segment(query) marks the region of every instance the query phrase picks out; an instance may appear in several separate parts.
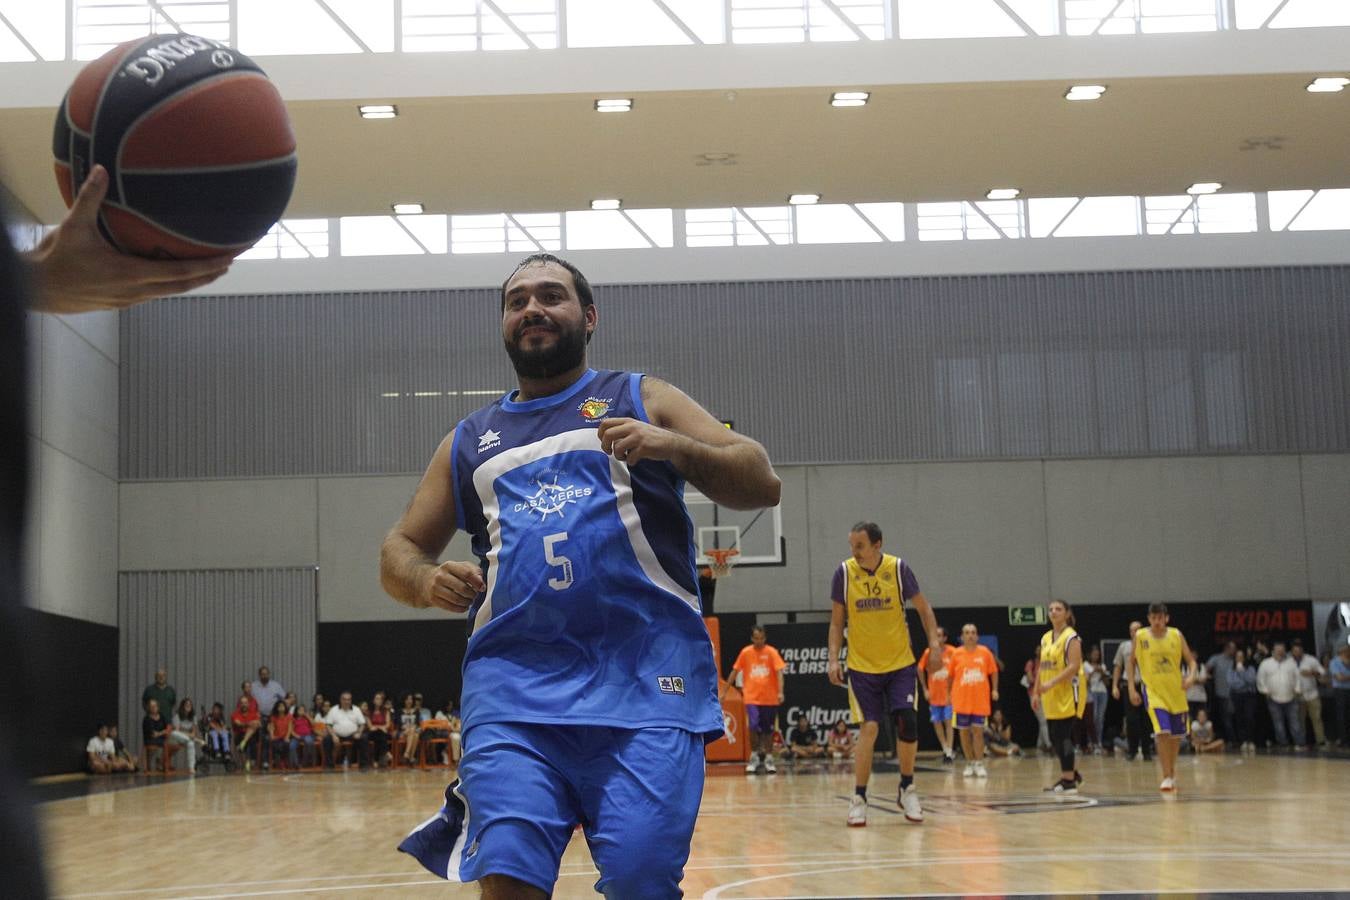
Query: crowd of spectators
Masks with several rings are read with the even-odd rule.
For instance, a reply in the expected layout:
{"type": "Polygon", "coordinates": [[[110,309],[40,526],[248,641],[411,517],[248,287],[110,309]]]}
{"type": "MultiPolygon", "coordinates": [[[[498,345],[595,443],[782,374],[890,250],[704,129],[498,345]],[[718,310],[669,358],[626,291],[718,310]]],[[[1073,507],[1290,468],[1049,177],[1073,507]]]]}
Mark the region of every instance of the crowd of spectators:
{"type": "Polygon", "coordinates": [[[425,705],[422,693],[407,692],[397,710],[388,694],[377,690],[369,700],[355,700],[350,692],[341,693],[335,706],[319,692],[306,707],[262,666],[256,680],[244,680],[229,713],[219,700],[200,712],[190,696],[179,699],[165,669],[160,668],[142,694],[142,760],[137,760],[117,738],[115,725],[101,725],[87,746],[87,769],[96,774],[129,771],[167,769],[181,751],[183,771],[194,774],[203,767],[218,762],[228,770],[327,768],[379,768],[426,763],[454,765],[459,759],[461,722],[453,699],[435,711],[425,705]]]}
{"type": "MultiPolygon", "coordinates": [[[[1241,647],[1230,641],[1201,665],[1187,694],[1191,725],[1182,747],[1194,753],[1216,753],[1227,749],[1250,751],[1262,747],[1300,752],[1309,748],[1350,747],[1350,645],[1317,659],[1296,639],[1289,643],[1257,641],[1241,647]]],[[[1121,642],[1110,665],[1105,664],[1100,645],[1089,647],[1083,667],[1089,697],[1076,739],[1081,750],[1098,754],[1122,753],[1129,758],[1152,759],[1152,735],[1141,709],[1123,699],[1117,722],[1108,719],[1108,708],[1113,696],[1119,701],[1125,692],[1131,642],[1121,642]]],[[[827,729],[815,729],[803,714],[776,743],[786,759],[851,759],[855,735],[843,719],[827,729]]],[[[995,757],[1022,753],[1003,711],[996,706],[983,729],[986,748],[995,757]]],[[[1042,734],[1037,749],[1048,753],[1048,739],[1042,734]]]]}

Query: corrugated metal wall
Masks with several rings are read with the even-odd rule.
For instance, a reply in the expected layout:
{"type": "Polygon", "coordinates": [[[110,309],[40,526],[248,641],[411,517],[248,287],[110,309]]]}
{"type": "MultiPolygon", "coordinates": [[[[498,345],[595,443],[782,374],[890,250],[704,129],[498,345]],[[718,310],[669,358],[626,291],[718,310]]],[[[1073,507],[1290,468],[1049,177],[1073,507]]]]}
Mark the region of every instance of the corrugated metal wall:
{"type": "Polygon", "coordinates": [[[274,678],[308,705],[316,684],[317,570],[313,568],[124,572],[119,574],[119,719],[124,739],[131,748],[140,748],[141,693],[160,665],[165,666],[180,701],[189,695],[200,710],[219,700],[229,710],[238,698],[241,681],[255,679],[259,665],[269,665],[274,678]]]}
{"type": "MultiPolygon", "coordinates": [[[[640,369],[668,379],[744,432],[761,439],[779,463],[1345,451],[1350,442],[1350,267],[1291,268],[611,286],[597,289],[600,325],[590,353],[595,366],[640,369]]],[[[492,399],[472,392],[508,389],[514,380],[500,342],[495,291],[460,291],[210,298],[142,305],[122,315],[121,474],[124,480],[421,471],[438,441],[459,418],[492,399]]]]}

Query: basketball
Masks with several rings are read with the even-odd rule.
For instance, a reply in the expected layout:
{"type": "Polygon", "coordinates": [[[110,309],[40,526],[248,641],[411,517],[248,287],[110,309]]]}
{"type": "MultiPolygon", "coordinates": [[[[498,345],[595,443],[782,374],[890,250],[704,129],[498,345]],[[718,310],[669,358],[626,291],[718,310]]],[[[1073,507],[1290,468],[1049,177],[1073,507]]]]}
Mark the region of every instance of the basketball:
{"type": "Polygon", "coordinates": [[[220,42],[187,34],[158,34],[119,45],[82,68],[57,111],[53,144],[57,182],[68,207],[95,163],[109,172],[109,189],[98,218],[102,233],[119,251],[144,257],[186,259],[238,254],[253,244],[279,219],[290,198],[297,168],[295,139],[281,95],[256,62],[220,42]]]}

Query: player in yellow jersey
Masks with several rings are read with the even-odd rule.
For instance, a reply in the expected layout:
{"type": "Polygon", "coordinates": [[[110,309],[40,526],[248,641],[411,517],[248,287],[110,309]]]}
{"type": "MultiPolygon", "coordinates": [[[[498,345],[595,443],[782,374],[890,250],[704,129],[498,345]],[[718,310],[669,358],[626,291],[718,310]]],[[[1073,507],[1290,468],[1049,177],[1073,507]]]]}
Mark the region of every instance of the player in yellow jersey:
{"type": "Polygon", "coordinates": [[[1165,603],[1152,603],[1148,612],[1149,627],[1139,629],[1133,639],[1134,646],[1129,665],[1131,670],[1139,669],[1142,691],[1130,683],[1130,702],[1136,706],[1143,704],[1152,721],[1157,752],[1163,775],[1160,790],[1169,793],[1175,790],[1175,764],[1182,738],[1188,731],[1188,705],[1185,692],[1193,683],[1197,665],[1196,658],[1179,630],[1168,626],[1169,616],[1165,603]],[[1183,660],[1187,666],[1184,674],[1182,668],[1183,660]]]}
{"type": "MultiPolygon", "coordinates": [[[[902,559],[882,552],[882,530],[873,522],[860,522],[849,531],[850,556],[836,569],[832,587],[832,612],[829,635],[828,677],[833,684],[846,686],[839,662],[846,623],[848,627],[847,683],[862,722],[855,750],[855,789],[847,819],[848,826],[866,826],[866,791],[871,772],[873,751],[880,720],[889,712],[895,719],[901,777],[898,801],[908,821],[922,822],[922,808],[913,780],[917,746],[917,666],[906,619],[906,603],[911,603],[921,618],[933,660],[943,660],[944,646],[938,636],[936,618],[911,569],[902,559]]],[[[945,672],[945,660],[934,672],[934,676],[945,672]]]]}
{"type": "Polygon", "coordinates": [[[1076,794],[1082,779],[1075,766],[1075,747],[1073,739],[1073,727],[1076,719],[1082,716],[1086,699],[1086,684],[1080,682],[1080,671],[1083,658],[1082,643],[1074,627],[1074,618],[1070,607],[1064,600],[1056,599],[1050,602],[1047,612],[1053,628],[1043,635],[1039,650],[1039,663],[1031,691],[1033,709],[1038,706],[1044,710],[1053,751],[1059,756],[1061,768],[1060,780],[1045,790],[1058,794],[1076,794]]]}

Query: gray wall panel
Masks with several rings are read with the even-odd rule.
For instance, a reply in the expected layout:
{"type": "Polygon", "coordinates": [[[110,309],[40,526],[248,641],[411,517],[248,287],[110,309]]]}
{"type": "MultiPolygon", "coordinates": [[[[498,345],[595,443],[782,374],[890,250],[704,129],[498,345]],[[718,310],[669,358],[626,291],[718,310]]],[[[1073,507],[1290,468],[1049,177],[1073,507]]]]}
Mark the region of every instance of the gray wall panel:
{"type": "MultiPolygon", "coordinates": [[[[849,554],[848,531],[859,520],[873,520],[883,529],[885,550],[903,557],[911,564],[927,597],[945,605],[998,605],[1039,601],[1049,594],[1042,467],[1040,462],[932,464],[810,467],[808,478],[811,510],[808,537],[812,562],[812,589],[815,596],[827,599],[834,568],[849,554]]],[[[794,535],[788,535],[790,552],[801,543],[794,535]]]]}
{"type": "Polygon", "coordinates": [[[1161,600],[1302,598],[1308,596],[1306,552],[1297,456],[1272,457],[1077,461],[1055,461],[1045,463],[1047,526],[1050,552],[1051,594],[1075,601],[1108,602],[1161,600]]]}
{"type": "MultiPolygon", "coordinates": [[[[452,615],[444,610],[417,610],[399,603],[384,594],[379,577],[379,547],[386,533],[403,513],[420,479],[412,476],[379,477],[319,479],[319,554],[321,595],[320,618],[324,622],[440,618],[452,615]]],[[[459,532],[441,555],[442,559],[473,560],[468,536],[459,532]]]]}
{"type": "Polygon", "coordinates": [[[1350,455],[1335,456],[1306,456],[1301,458],[1302,492],[1307,543],[1309,589],[1311,598],[1350,599],[1350,455]]]}
{"type": "Polygon", "coordinates": [[[190,696],[199,709],[219,700],[230,710],[238,698],[241,681],[255,679],[258,666],[269,665],[276,680],[307,703],[314,690],[316,667],[316,572],[311,568],[120,573],[119,579],[119,650],[120,722],[124,739],[132,748],[140,747],[140,693],[153,679],[155,668],[164,665],[180,700],[190,696]]]}
{"type": "MultiPolygon", "coordinates": [[[[597,289],[600,323],[590,356],[596,366],[640,369],[665,377],[763,443],[779,463],[1350,451],[1350,275],[1348,267],[1295,268],[608,286],[597,289]]],[[[121,475],[127,479],[419,473],[441,437],[465,415],[514,382],[497,334],[497,296],[487,289],[395,293],[197,298],[143,305],[121,315],[121,475]]]]}
{"type": "Polygon", "coordinates": [[[118,519],[118,486],[115,481],[60,450],[39,442],[34,448],[38,458],[34,471],[33,501],[37,526],[37,545],[28,558],[35,561],[30,579],[37,582],[31,603],[44,611],[107,625],[115,625],[117,614],[116,584],[118,545],[116,524],[118,519]]]}
{"type": "Polygon", "coordinates": [[[120,540],[119,567],[122,571],[168,569],[261,568],[315,565],[318,561],[317,512],[317,487],[314,478],[191,482],[123,483],[120,487],[120,540]]]}

